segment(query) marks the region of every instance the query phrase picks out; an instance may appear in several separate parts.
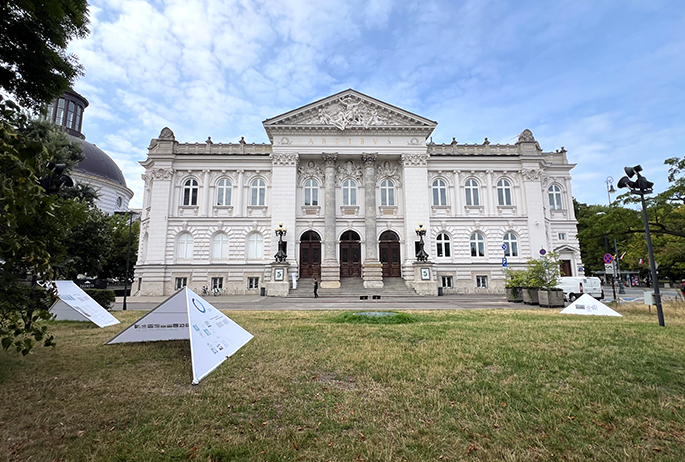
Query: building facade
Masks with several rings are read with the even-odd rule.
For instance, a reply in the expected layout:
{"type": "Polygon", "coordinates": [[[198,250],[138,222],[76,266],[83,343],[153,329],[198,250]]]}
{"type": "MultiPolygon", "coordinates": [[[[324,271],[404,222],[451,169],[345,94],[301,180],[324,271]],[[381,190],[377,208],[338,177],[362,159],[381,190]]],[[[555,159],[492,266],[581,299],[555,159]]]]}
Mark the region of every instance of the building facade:
{"type": "Polygon", "coordinates": [[[454,138],[450,144],[436,144],[429,138],[437,123],[352,90],[347,90],[263,122],[270,144],[228,143],[179,143],[168,127],[149,145],[147,158],[142,164],[146,170],[138,261],[135,269],[139,295],[169,295],[185,284],[197,291],[206,286],[231,294],[259,293],[263,287],[267,295],[287,295],[292,278],[320,278],[322,288],[337,288],[345,278],[362,278],[364,286],[380,290],[388,278],[400,278],[420,295],[437,294],[439,286],[446,293],[504,293],[504,260],[509,267],[522,268],[526,260],[552,250],[559,253],[565,275],[583,274],[572,199],[570,169],[564,149],[544,153],[530,130],[523,130],[515,144],[459,144],[454,138]],[[283,262],[274,261],[280,245],[275,230],[285,228],[283,262]],[[422,262],[417,257],[420,230],[428,258],[422,262]]]}

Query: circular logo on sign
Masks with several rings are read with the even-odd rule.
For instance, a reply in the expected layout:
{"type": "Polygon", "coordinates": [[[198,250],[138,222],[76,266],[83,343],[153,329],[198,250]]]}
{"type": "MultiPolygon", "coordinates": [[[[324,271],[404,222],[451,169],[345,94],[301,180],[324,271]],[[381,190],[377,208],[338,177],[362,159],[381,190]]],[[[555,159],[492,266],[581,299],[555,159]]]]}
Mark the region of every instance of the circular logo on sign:
{"type": "Polygon", "coordinates": [[[192,302],[195,306],[201,313],[205,313],[206,311],[206,309],[202,303],[193,298],[192,301],[192,302]]]}

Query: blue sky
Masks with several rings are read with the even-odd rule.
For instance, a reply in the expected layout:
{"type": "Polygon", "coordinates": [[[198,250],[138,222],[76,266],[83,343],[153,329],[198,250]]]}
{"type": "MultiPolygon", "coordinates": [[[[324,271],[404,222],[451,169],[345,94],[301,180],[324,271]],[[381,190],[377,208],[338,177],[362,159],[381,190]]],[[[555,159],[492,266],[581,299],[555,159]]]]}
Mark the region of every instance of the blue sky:
{"type": "Polygon", "coordinates": [[[246,0],[96,0],[90,4],[91,36],[69,46],[86,69],[74,88],[90,101],[82,129],[88,140],[108,152],[120,166],[135,194],[130,206],[141,207],[143,191],[140,162],[145,159],[149,142],[167,125],[181,142],[237,142],[243,135],[247,142],[269,142],[260,122],[350,87],[368,95],[438,122],[433,141],[447,144],[454,137],[461,143],[513,143],[522,130],[530,128],[545,152],[565,147],[570,162],[578,165],[571,171],[574,198],[589,204],[607,204],[606,178],[611,175],[617,183],[625,166],[640,164],[658,192],[667,187],[665,158],[685,156],[685,3],[680,0],[463,0],[410,1],[246,0]]]}

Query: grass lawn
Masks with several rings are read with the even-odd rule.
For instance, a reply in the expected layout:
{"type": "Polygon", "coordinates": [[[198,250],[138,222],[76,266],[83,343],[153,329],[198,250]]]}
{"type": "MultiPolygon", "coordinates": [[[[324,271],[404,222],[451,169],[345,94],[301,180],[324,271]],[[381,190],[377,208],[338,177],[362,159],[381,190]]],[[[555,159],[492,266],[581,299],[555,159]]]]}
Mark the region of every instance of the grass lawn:
{"type": "Polygon", "coordinates": [[[63,322],[51,324],[58,346],[53,349],[39,348],[26,358],[0,351],[0,460],[19,461],[341,461],[550,460],[649,461],[685,461],[685,308],[670,306],[666,311],[666,329],[658,326],[655,314],[648,315],[645,307],[621,307],[624,318],[560,315],[554,310],[405,311],[411,323],[379,324],[352,323],[339,312],[229,312],[231,317],[256,337],[197,386],[191,386],[190,343],[182,341],[104,346],[104,342],[141,316],[142,312],[116,312],[123,325],[101,329],[86,323],[63,322]]]}

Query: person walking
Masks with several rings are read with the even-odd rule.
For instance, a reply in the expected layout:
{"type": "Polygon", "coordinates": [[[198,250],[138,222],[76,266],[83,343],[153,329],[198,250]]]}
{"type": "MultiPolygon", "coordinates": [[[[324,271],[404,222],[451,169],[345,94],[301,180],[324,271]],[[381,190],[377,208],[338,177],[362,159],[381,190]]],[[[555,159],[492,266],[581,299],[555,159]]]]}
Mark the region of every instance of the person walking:
{"type": "Polygon", "coordinates": [[[314,292],[314,296],[315,298],[319,298],[319,296],[317,292],[318,290],[319,285],[318,281],[314,276],[313,280],[314,292]]]}
{"type": "Polygon", "coordinates": [[[685,278],[684,280],[683,278],[681,287],[680,289],[684,299],[685,297],[685,278]]]}

